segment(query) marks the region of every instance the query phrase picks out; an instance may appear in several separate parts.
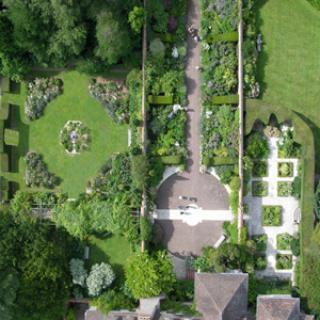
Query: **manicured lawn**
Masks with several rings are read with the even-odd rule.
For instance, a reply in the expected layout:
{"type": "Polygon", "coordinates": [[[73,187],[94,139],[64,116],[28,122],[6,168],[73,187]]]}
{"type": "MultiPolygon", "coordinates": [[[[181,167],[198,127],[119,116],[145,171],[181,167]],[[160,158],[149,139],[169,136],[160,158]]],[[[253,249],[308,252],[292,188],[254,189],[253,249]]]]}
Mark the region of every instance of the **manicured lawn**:
{"type": "Polygon", "coordinates": [[[79,193],[84,192],[88,179],[96,175],[99,169],[110,156],[115,152],[120,152],[127,149],[127,126],[114,124],[100,104],[89,95],[88,89],[89,77],[74,71],[70,71],[56,75],[64,81],[64,93],[53,101],[46,107],[44,115],[39,119],[32,122],[27,121],[24,116],[24,103],[26,95],[26,90],[25,85],[21,85],[21,95],[10,94],[3,97],[8,101],[17,105],[13,109],[17,123],[20,132],[21,142],[14,157],[19,158],[19,163],[17,160],[15,170],[17,173],[14,177],[22,188],[26,186],[22,180],[24,172],[24,163],[23,158],[28,150],[32,150],[43,155],[45,161],[48,165],[49,171],[55,174],[63,180],[61,184],[58,188],[68,193],[70,197],[76,197],[79,193]],[[89,145],[89,150],[83,152],[79,155],[71,156],[66,154],[64,148],[60,145],[59,138],[60,131],[68,120],[80,120],[83,124],[89,128],[91,141],[89,145]]]}
{"type": "Polygon", "coordinates": [[[317,172],[320,173],[320,115],[319,111],[320,99],[319,89],[320,73],[320,13],[305,0],[258,0],[256,8],[258,29],[263,35],[263,51],[260,55],[258,61],[258,77],[259,81],[262,85],[263,94],[262,99],[264,102],[289,108],[301,114],[307,118],[312,127],[314,133],[318,158],[317,165],[317,172]]]}
{"type": "Polygon", "coordinates": [[[119,276],[123,275],[123,269],[129,256],[132,254],[130,243],[124,238],[116,235],[113,235],[105,238],[91,237],[89,241],[90,243],[90,264],[92,265],[96,263],[106,262],[111,264],[111,265],[119,276]]]}

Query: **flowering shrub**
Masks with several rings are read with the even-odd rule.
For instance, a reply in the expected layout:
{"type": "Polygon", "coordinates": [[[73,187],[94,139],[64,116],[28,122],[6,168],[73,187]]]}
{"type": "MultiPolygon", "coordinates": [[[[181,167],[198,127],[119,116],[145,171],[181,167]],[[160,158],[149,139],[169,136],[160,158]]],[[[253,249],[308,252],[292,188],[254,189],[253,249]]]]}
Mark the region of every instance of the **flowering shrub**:
{"type": "Polygon", "coordinates": [[[63,85],[62,80],[54,78],[36,78],[35,80],[29,83],[28,88],[28,95],[27,99],[25,103],[25,113],[26,117],[30,120],[34,120],[38,118],[42,115],[47,104],[55,98],[62,93],[63,85]]]}
{"type": "Polygon", "coordinates": [[[74,258],[75,259],[71,259],[70,263],[69,263],[71,275],[72,275],[72,281],[73,283],[81,286],[81,287],[85,287],[86,284],[87,272],[84,267],[84,262],[83,260],[74,258]]]}
{"type": "Polygon", "coordinates": [[[102,264],[97,264],[93,265],[89,275],[86,281],[88,289],[88,292],[90,296],[98,296],[101,292],[104,288],[105,289],[111,285],[115,278],[115,275],[110,265],[105,263],[100,263],[102,264]]]}
{"type": "Polygon", "coordinates": [[[89,85],[89,90],[90,94],[102,104],[105,108],[110,117],[117,123],[127,122],[129,118],[129,98],[128,93],[126,87],[122,84],[118,82],[113,81],[109,81],[105,83],[100,83],[94,82],[89,85]]]}
{"type": "Polygon", "coordinates": [[[60,183],[60,179],[53,174],[49,172],[45,163],[43,160],[42,156],[34,152],[28,152],[25,158],[26,163],[25,180],[27,187],[37,187],[52,188],[60,183]]]}

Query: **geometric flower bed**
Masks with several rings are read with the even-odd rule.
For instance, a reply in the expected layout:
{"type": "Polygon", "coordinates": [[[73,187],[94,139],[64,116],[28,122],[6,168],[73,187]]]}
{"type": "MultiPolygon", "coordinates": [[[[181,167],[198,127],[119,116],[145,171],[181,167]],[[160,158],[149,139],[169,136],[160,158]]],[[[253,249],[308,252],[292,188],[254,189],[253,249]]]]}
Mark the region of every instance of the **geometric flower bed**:
{"type": "Polygon", "coordinates": [[[282,163],[278,163],[278,173],[279,177],[292,177],[293,175],[293,163],[291,162],[280,162],[282,163]]]}
{"type": "Polygon", "coordinates": [[[255,177],[266,177],[268,174],[268,169],[267,162],[265,161],[257,161],[253,162],[252,172],[252,176],[255,177]]]}
{"type": "Polygon", "coordinates": [[[284,233],[282,234],[278,234],[277,237],[277,249],[280,250],[291,250],[291,242],[293,238],[293,236],[288,233],[284,233]]]}
{"type": "Polygon", "coordinates": [[[292,268],[292,255],[288,254],[277,254],[276,257],[276,269],[283,270],[293,269],[292,268]]]}
{"type": "Polygon", "coordinates": [[[60,133],[60,143],[64,146],[67,153],[78,154],[82,151],[88,148],[89,138],[89,129],[83,125],[81,121],[73,121],[69,120],[64,126],[60,133]]]}
{"type": "Polygon", "coordinates": [[[252,195],[255,197],[264,197],[268,195],[268,183],[264,181],[253,181],[252,184],[252,195]]]}
{"type": "Polygon", "coordinates": [[[277,183],[277,193],[279,197],[288,197],[292,195],[292,182],[282,181],[277,183]]]}
{"type": "Polygon", "coordinates": [[[281,218],[282,212],[282,207],[280,206],[263,206],[262,211],[262,225],[265,226],[281,226],[282,220],[282,216],[281,218]]]}

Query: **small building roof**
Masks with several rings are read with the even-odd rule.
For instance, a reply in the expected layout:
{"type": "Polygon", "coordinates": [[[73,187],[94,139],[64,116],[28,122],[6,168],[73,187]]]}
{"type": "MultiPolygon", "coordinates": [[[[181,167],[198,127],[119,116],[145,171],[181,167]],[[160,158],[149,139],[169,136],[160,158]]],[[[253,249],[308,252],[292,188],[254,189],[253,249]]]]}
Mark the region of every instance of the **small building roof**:
{"type": "Polygon", "coordinates": [[[202,314],[204,320],[239,320],[244,318],[247,314],[248,277],[248,275],[243,273],[195,273],[195,298],[198,311],[202,314]]]}
{"type": "Polygon", "coordinates": [[[257,314],[256,316],[257,320],[266,320],[264,319],[273,320],[300,320],[300,298],[294,298],[288,295],[260,295],[257,299],[257,314]]]}

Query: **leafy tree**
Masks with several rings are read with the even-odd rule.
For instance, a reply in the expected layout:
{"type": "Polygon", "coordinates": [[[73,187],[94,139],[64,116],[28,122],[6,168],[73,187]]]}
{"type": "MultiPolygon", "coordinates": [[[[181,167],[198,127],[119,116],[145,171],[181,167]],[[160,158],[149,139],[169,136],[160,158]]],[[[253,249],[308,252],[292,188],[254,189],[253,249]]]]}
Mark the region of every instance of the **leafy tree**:
{"type": "Polygon", "coordinates": [[[126,25],[119,17],[115,17],[113,13],[108,11],[105,11],[100,14],[97,19],[96,34],[98,42],[98,46],[96,51],[96,55],[107,62],[109,64],[113,64],[118,62],[122,58],[126,56],[129,52],[131,43],[128,29],[126,25]]]}
{"type": "Polygon", "coordinates": [[[14,306],[17,293],[17,290],[19,286],[19,282],[16,273],[9,272],[3,271],[2,273],[1,271],[0,282],[0,303],[1,319],[4,320],[10,320],[14,319],[12,310],[14,306]]]}
{"type": "Polygon", "coordinates": [[[105,289],[111,285],[115,278],[115,275],[110,265],[105,263],[100,263],[102,264],[97,264],[93,265],[90,273],[86,281],[88,289],[88,292],[90,296],[98,296],[101,292],[104,288],[105,289]]]}
{"type": "Polygon", "coordinates": [[[129,310],[134,309],[135,305],[132,300],[128,296],[121,292],[120,292],[113,289],[107,291],[98,297],[93,300],[92,305],[96,306],[103,314],[108,314],[110,311],[115,310],[119,310],[123,309],[125,310],[129,310]]]}
{"type": "Polygon", "coordinates": [[[128,20],[130,24],[132,30],[136,33],[140,33],[142,28],[144,24],[144,16],[145,18],[144,8],[135,6],[131,12],[129,13],[128,20]]]}
{"type": "Polygon", "coordinates": [[[132,294],[135,299],[157,296],[162,293],[170,293],[172,290],[176,280],[173,271],[172,263],[165,251],[159,251],[152,255],[146,252],[134,255],[130,257],[126,269],[126,283],[132,294]]]}
{"type": "Polygon", "coordinates": [[[68,261],[70,260],[69,251],[73,243],[69,236],[61,230],[57,230],[46,221],[32,220],[14,218],[11,213],[0,212],[1,217],[0,222],[0,270],[13,270],[18,276],[19,285],[13,310],[16,319],[27,320],[50,320],[60,318],[63,314],[65,310],[65,304],[69,294],[69,286],[70,282],[68,261]]]}

